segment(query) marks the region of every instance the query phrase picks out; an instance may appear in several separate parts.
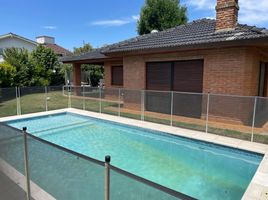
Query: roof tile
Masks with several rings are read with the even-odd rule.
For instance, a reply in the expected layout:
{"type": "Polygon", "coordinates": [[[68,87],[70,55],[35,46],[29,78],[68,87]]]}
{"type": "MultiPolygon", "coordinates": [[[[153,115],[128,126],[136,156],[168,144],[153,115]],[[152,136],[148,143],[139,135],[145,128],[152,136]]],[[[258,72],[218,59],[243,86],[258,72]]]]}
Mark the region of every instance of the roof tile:
{"type": "Polygon", "coordinates": [[[174,28],[168,29],[168,30],[136,37],[128,40],[111,45],[106,48],[101,52],[107,54],[111,53],[126,52],[158,48],[177,47],[198,44],[202,44],[220,42],[228,41],[233,40],[244,40],[261,38],[268,37],[268,30],[263,28],[259,28],[252,26],[238,24],[237,28],[229,31],[225,31],[215,32],[216,21],[209,19],[200,19],[187,24],[178,26],[174,28]]]}

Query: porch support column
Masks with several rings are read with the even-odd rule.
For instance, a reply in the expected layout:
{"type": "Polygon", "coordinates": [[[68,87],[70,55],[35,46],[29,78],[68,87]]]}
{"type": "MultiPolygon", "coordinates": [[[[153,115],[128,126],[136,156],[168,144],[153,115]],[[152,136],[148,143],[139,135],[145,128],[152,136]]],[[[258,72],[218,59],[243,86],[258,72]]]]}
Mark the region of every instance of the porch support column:
{"type": "Polygon", "coordinates": [[[74,86],[81,86],[81,64],[79,63],[73,63],[73,82],[74,86]]]}

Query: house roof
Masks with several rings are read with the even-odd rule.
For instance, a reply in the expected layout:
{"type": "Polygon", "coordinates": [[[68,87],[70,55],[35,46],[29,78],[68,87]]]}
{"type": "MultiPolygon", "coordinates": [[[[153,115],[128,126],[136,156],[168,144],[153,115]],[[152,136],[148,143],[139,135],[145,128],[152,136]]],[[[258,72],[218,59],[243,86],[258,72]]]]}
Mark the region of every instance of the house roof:
{"type": "Polygon", "coordinates": [[[5,35],[0,35],[0,40],[3,39],[15,37],[14,38],[20,39],[29,43],[34,44],[32,45],[36,45],[38,44],[34,41],[18,35],[10,32],[11,33],[3,34],[5,35]]]}
{"type": "Polygon", "coordinates": [[[268,39],[268,30],[264,28],[258,28],[254,26],[251,26],[239,24],[237,26],[234,30],[224,31],[220,31],[216,32],[216,20],[210,19],[201,19],[163,31],[144,35],[135,37],[118,43],[113,44],[97,50],[79,55],[64,58],[62,62],[67,62],[83,60],[99,59],[112,58],[110,56],[115,53],[127,53],[162,49],[169,48],[189,47],[205,44],[209,44],[210,45],[214,43],[236,41],[250,41],[263,38],[268,39]]]}
{"type": "Polygon", "coordinates": [[[46,47],[51,49],[58,55],[60,55],[67,56],[72,54],[70,51],[56,44],[44,44],[45,47],[46,45],[46,47]]]}
{"type": "Polygon", "coordinates": [[[77,55],[73,55],[61,58],[61,61],[64,62],[76,61],[91,60],[105,59],[110,58],[106,56],[102,53],[100,52],[104,49],[103,48],[99,48],[88,52],[77,55]]]}
{"type": "Polygon", "coordinates": [[[251,26],[239,24],[237,26],[234,30],[226,31],[221,31],[215,32],[216,20],[208,19],[201,19],[187,24],[178,26],[164,31],[143,35],[111,45],[101,52],[105,54],[114,53],[130,52],[154,49],[165,48],[180,47],[185,46],[189,46],[201,44],[209,44],[214,43],[231,41],[248,40],[252,40],[262,38],[268,38],[268,30],[264,28],[258,28],[254,26],[251,26]]]}

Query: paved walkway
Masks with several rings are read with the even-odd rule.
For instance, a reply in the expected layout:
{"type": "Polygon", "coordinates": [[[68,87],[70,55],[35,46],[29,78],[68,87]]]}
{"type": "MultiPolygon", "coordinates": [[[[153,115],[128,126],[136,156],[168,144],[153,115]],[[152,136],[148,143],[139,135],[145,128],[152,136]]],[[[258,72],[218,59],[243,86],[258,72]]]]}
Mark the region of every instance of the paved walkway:
{"type": "Polygon", "coordinates": [[[22,188],[21,188],[15,183],[11,180],[4,174],[1,171],[0,174],[0,200],[24,200],[26,199],[26,195],[22,188]]]}

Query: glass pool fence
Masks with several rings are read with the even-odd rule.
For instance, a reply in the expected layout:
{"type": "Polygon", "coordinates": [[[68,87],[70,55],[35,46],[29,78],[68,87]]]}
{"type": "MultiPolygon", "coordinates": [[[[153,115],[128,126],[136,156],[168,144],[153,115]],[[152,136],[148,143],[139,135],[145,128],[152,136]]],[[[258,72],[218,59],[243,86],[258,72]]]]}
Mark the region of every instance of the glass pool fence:
{"type": "MultiPolygon", "coordinates": [[[[19,190],[25,191],[20,198],[28,200],[33,199],[42,199],[51,200],[55,199],[64,200],[71,200],[75,199],[84,200],[135,200],[140,199],[169,200],[182,199],[180,200],[195,199],[188,196],[127,172],[110,164],[111,158],[107,155],[103,161],[99,161],[37,137],[28,133],[26,127],[20,130],[8,126],[0,122],[0,169],[1,177],[5,177],[14,183],[6,186],[10,188],[1,192],[1,198],[9,199],[14,198],[8,191],[13,187],[19,187],[19,190]]],[[[8,183],[3,182],[3,186],[8,183]]]]}
{"type": "Polygon", "coordinates": [[[70,86],[51,86],[49,87],[6,88],[0,88],[0,117],[47,111],[66,108],[73,108],[112,115],[146,121],[205,132],[244,140],[268,144],[268,97],[239,96],[201,93],[188,93],[167,91],[134,90],[119,88],[96,88],[85,86],[80,87],[70,86]]]}

